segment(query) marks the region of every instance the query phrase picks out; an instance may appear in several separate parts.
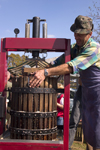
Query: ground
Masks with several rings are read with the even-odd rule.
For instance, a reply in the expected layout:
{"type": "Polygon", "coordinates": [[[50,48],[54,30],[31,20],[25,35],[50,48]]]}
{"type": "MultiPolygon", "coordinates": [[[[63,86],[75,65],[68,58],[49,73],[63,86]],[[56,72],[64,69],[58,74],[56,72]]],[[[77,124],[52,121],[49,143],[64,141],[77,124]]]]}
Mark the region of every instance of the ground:
{"type": "Polygon", "coordinates": [[[72,150],[86,150],[86,144],[78,141],[74,141],[72,146],[72,150]]]}
{"type": "MultiPolygon", "coordinates": [[[[71,148],[73,149],[71,150],[86,150],[86,143],[84,142],[83,144],[82,141],[78,141],[74,140],[73,144],[71,148]]],[[[57,139],[55,140],[59,140],[62,141],[63,139],[62,130],[58,130],[59,132],[57,134],[57,139]]]]}

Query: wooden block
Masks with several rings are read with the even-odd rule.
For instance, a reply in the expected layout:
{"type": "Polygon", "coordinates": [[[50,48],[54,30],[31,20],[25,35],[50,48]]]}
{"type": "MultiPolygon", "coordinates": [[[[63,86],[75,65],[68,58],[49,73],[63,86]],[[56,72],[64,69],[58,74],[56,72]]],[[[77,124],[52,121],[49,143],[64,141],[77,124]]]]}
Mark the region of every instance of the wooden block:
{"type": "Polygon", "coordinates": [[[23,73],[31,73],[36,71],[39,70],[46,69],[44,68],[24,68],[23,73]]]}

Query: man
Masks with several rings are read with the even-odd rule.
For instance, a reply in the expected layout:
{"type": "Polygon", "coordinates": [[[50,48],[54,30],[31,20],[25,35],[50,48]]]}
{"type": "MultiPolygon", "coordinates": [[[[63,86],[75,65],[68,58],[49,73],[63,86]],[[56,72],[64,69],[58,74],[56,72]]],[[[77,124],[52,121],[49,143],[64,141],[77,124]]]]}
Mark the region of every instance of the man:
{"type": "Polygon", "coordinates": [[[61,75],[73,73],[80,73],[80,77],[82,82],[82,119],[83,129],[84,135],[86,142],[93,146],[93,150],[100,150],[100,44],[96,43],[91,37],[93,28],[92,19],[88,17],[79,15],[75,20],[74,24],[70,28],[73,33],[74,31],[74,35],[76,42],[77,43],[73,45],[71,51],[71,55],[73,58],[76,54],[76,58],[75,58],[70,61],[59,66],[44,70],[40,70],[35,73],[33,77],[30,81],[30,87],[32,87],[39,86],[45,78],[46,76],[61,75]]]}

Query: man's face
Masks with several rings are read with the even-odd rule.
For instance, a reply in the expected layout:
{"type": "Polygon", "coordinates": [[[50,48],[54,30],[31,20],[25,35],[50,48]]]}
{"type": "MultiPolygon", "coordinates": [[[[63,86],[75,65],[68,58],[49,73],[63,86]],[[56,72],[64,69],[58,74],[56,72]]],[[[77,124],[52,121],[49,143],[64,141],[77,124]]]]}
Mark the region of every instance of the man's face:
{"type": "Polygon", "coordinates": [[[92,32],[88,34],[84,34],[74,33],[74,35],[77,45],[80,47],[84,46],[90,37],[91,37],[92,33],[92,32]]]}

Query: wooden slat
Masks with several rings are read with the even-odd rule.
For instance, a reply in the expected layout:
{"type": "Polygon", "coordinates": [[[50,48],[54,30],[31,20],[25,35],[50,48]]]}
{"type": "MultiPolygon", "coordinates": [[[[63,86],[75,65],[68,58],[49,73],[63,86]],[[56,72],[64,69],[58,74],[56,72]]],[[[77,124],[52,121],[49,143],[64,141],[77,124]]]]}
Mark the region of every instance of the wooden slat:
{"type": "MultiPolygon", "coordinates": [[[[22,100],[23,102],[22,101],[23,108],[22,109],[23,111],[27,111],[27,94],[23,94],[22,100]]],[[[28,77],[29,76],[24,76],[23,80],[24,78],[23,83],[23,87],[27,87],[28,77]]],[[[25,130],[27,126],[27,122],[25,118],[23,118],[23,125],[22,125],[25,130]]],[[[24,139],[28,138],[24,135],[23,138],[24,139]]]]}
{"type": "MultiPolygon", "coordinates": [[[[43,112],[44,100],[43,102],[44,98],[44,94],[40,94],[40,112],[43,112]]],[[[40,125],[40,129],[43,129],[43,118],[40,118],[40,124],[39,122],[40,125]]],[[[43,140],[43,135],[40,135],[39,138],[39,140],[43,140]]],[[[39,86],[42,88],[44,88],[44,82],[41,82],[43,83],[39,86]]]]}
{"type": "MultiPolygon", "coordinates": [[[[33,112],[33,94],[27,94],[28,98],[27,101],[28,99],[27,105],[28,103],[28,112],[33,112]]],[[[33,127],[33,119],[28,118],[28,129],[32,129],[33,127]]],[[[28,139],[32,140],[32,136],[28,136],[28,139]]],[[[30,78],[31,80],[31,77],[30,78]]]]}
{"type": "MultiPolygon", "coordinates": [[[[18,111],[22,111],[22,93],[19,93],[19,100],[18,107],[18,111]]],[[[23,76],[21,76],[18,78],[19,86],[21,89],[23,86],[23,76]]]]}
{"type": "MultiPolygon", "coordinates": [[[[14,110],[17,111],[18,107],[18,94],[16,93],[14,93],[14,110]]],[[[18,126],[18,118],[16,117],[14,117],[14,127],[17,128],[18,126]]],[[[15,79],[15,83],[14,87],[18,87],[18,81],[16,77],[15,79]]],[[[14,139],[18,139],[18,136],[15,132],[14,135],[14,139]]]]}
{"type": "MultiPolygon", "coordinates": [[[[18,96],[19,96],[18,99],[18,111],[22,111],[23,106],[22,105],[22,93],[19,93],[18,96]]],[[[19,87],[21,87],[22,89],[23,85],[23,76],[20,76],[18,79],[19,87]]],[[[18,128],[22,128],[22,124],[23,120],[21,117],[18,117],[18,128]]],[[[18,134],[18,139],[21,139],[22,137],[22,136],[18,134]]]]}
{"type": "MultiPolygon", "coordinates": [[[[38,111],[38,97],[39,95],[38,94],[34,94],[34,112],[38,111]]],[[[38,129],[38,119],[36,118],[34,118],[34,129],[38,129]]],[[[37,139],[37,135],[34,135],[34,140],[36,140],[37,139]]]]}
{"type": "MultiPolygon", "coordinates": [[[[53,102],[54,106],[53,104],[53,109],[54,111],[57,110],[57,94],[53,94],[53,102]]],[[[57,78],[53,78],[53,83],[52,81],[53,88],[55,88],[56,90],[57,86],[57,78]]],[[[54,123],[53,127],[57,126],[57,116],[53,117],[54,118],[53,122],[54,120],[53,124],[54,123]]],[[[56,139],[56,133],[54,133],[52,138],[55,139],[56,139]]]]}
{"type": "MultiPolygon", "coordinates": [[[[48,112],[48,94],[45,94],[45,110],[43,111],[48,112]]],[[[44,128],[47,129],[47,127],[48,121],[46,117],[44,120],[44,128]]],[[[48,88],[48,76],[45,80],[45,88],[48,88]]],[[[47,140],[47,135],[44,135],[44,140],[47,140]]]]}
{"type": "MultiPolygon", "coordinates": [[[[49,94],[49,112],[52,112],[52,94],[49,94]]],[[[50,116],[49,121],[49,129],[53,128],[52,127],[52,118],[50,116]]],[[[49,81],[49,88],[52,88],[52,78],[50,78],[49,81]]],[[[52,140],[52,136],[51,133],[48,137],[49,140],[52,140]]]]}

